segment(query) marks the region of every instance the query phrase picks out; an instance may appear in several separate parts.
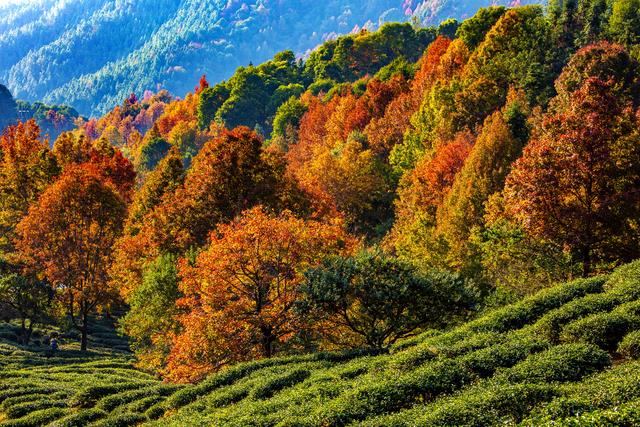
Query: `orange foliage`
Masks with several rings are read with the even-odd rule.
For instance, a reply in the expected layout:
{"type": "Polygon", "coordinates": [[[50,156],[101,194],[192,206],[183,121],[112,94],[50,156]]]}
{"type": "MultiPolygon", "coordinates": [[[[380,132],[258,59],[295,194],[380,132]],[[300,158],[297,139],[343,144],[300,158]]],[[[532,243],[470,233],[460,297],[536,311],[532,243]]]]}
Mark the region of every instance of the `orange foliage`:
{"type": "Polygon", "coordinates": [[[256,207],[244,213],[228,225],[220,225],[212,235],[210,245],[197,258],[195,266],[182,261],[180,288],[184,296],[177,304],[187,312],[179,317],[184,331],[176,337],[167,368],[167,378],[179,381],[193,381],[232,362],[272,356],[286,346],[305,325],[305,318],[292,309],[299,298],[299,287],[303,279],[302,272],[309,267],[316,265],[327,255],[350,253],[356,242],[344,232],[340,223],[324,223],[299,219],[288,211],[276,216],[268,214],[263,207],[256,207]]]}
{"type": "Polygon", "coordinates": [[[107,266],[109,265],[113,243],[122,229],[126,211],[125,204],[114,187],[103,180],[101,172],[93,165],[85,164],[67,169],[62,176],[43,193],[38,202],[30,207],[28,214],[17,227],[19,235],[17,246],[21,255],[34,271],[43,273],[54,286],[60,289],[60,297],[73,322],[82,332],[81,348],[85,351],[87,344],[87,328],[88,316],[93,310],[110,301],[113,295],[108,286],[107,266]]]}

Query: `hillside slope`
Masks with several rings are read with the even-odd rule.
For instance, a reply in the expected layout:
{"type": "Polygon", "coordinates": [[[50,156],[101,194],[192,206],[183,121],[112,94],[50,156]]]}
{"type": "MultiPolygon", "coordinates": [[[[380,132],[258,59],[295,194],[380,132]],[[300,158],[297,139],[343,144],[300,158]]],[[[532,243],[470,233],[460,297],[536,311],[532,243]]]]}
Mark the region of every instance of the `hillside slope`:
{"type": "Polygon", "coordinates": [[[216,82],[229,77],[238,66],[265,61],[279,51],[286,49],[302,54],[337,34],[347,33],[358,27],[374,28],[381,22],[404,20],[414,14],[422,19],[425,24],[437,23],[449,17],[466,18],[479,8],[496,2],[481,0],[466,2],[451,0],[426,1],[408,0],[380,0],[361,2],[348,0],[283,2],[270,0],[256,0],[248,2],[213,0],[92,0],[68,1],[41,0],[13,5],[0,6],[0,80],[20,99],[69,104],[85,115],[101,113],[118,104],[132,92],[138,93],[163,87],[180,96],[192,89],[200,74],[207,74],[210,81],[216,82]]]}
{"type": "Polygon", "coordinates": [[[637,361],[640,339],[640,262],[619,268],[611,276],[579,280],[547,290],[444,333],[430,332],[395,346],[391,353],[376,356],[359,353],[324,353],[258,361],[234,366],[195,385],[181,387],[162,383],[132,368],[126,355],[80,360],[74,351],[62,351],[56,358],[48,359],[4,342],[0,352],[0,418],[2,426],[51,425],[133,425],[145,421],[157,426],[208,425],[224,426],[361,425],[376,426],[443,425],[547,425],[634,425],[640,422],[640,365],[637,361]]]}

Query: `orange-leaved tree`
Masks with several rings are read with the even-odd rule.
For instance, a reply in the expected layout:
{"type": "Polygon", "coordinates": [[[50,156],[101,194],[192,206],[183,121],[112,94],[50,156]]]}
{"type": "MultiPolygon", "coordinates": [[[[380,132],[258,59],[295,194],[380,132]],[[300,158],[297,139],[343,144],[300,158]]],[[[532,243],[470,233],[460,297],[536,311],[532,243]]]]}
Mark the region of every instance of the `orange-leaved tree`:
{"type": "Polygon", "coordinates": [[[175,338],[166,373],[169,378],[179,381],[194,380],[229,363],[261,357],[271,357],[286,346],[304,328],[305,318],[293,309],[300,296],[300,287],[305,269],[318,264],[327,255],[350,253],[357,242],[348,236],[340,222],[328,223],[299,219],[287,211],[277,216],[269,214],[263,207],[259,206],[243,213],[230,224],[220,225],[211,237],[211,243],[197,258],[195,266],[183,261],[181,271],[182,280],[180,287],[184,297],[177,302],[186,312],[178,317],[183,329],[175,338]]]}
{"type": "Polygon", "coordinates": [[[0,250],[11,251],[12,241],[16,225],[27,212],[30,204],[34,202],[44,190],[53,180],[59,171],[55,158],[49,149],[47,141],[41,139],[40,130],[33,119],[27,122],[8,127],[0,138],[0,250]]]}
{"type": "Polygon", "coordinates": [[[570,249],[583,267],[583,276],[590,274],[594,261],[629,260],[638,256],[637,218],[640,213],[640,135],[638,131],[638,118],[628,100],[614,95],[616,80],[605,82],[596,77],[591,77],[577,90],[567,95],[568,102],[561,103],[556,110],[546,115],[542,128],[525,149],[523,156],[514,165],[506,184],[507,207],[528,233],[549,240],[570,249]]]}
{"type": "Polygon", "coordinates": [[[18,225],[18,235],[17,246],[22,256],[34,271],[41,272],[55,288],[73,324],[81,333],[81,350],[87,350],[88,317],[97,308],[111,300],[112,293],[108,285],[107,269],[114,241],[121,232],[126,213],[126,206],[118,191],[92,164],[67,168],[61,177],[46,190],[18,225]]]}
{"type": "MultiPolygon", "coordinates": [[[[206,143],[195,158],[183,182],[170,183],[173,177],[167,181],[167,188],[157,189],[156,199],[134,229],[128,229],[127,234],[116,244],[112,273],[125,298],[141,281],[144,264],[164,253],[182,254],[192,247],[197,248],[206,244],[210,233],[218,223],[229,221],[245,209],[261,204],[278,209],[281,202],[280,197],[287,192],[283,172],[274,167],[272,155],[261,150],[262,140],[252,131],[244,126],[230,131],[224,130],[217,136],[206,143]]],[[[132,213],[137,211],[137,200],[132,213]]],[[[162,167],[171,165],[163,162],[162,167]]],[[[169,175],[175,174],[169,170],[169,175]]]]}

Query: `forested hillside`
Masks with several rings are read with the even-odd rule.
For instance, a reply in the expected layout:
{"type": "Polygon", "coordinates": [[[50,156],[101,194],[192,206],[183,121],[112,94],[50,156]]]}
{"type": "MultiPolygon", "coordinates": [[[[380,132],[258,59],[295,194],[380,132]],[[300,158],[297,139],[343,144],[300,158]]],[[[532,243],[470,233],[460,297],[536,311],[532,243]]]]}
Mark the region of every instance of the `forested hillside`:
{"type": "Polygon", "coordinates": [[[618,269],[613,274],[560,285],[493,312],[445,333],[432,331],[394,346],[385,354],[350,351],[281,357],[234,365],[194,385],[164,384],[149,374],[133,369],[128,354],[112,350],[114,338],[104,324],[95,325],[92,337],[93,352],[83,354],[67,343],[56,357],[0,339],[0,424],[4,427],[33,426],[183,426],[187,425],[248,426],[302,425],[307,426],[450,426],[454,425],[499,426],[632,426],[640,423],[640,299],[640,265],[636,263],[618,269]]]}
{"type": "Polygon", "coordinates": [[[0,131],[4,131],[6,127],[17,124],[20,121],[35,120],[43,134],[48,136],[51,140],[55,140],[62,132],[73,130],[76,126],[76,122],[80,117],[76,110],[70,107],[62,105],[56,105],[50,106],[40,102],[35,102],[32,104],[28,102],[14,99],[11,93],[5,86],[0,84],[0,131]]]}
{"type": "Polygon", "coordinates": [[[265,61],[280,50],[290,49],[300,56],[337,34],[348,33],[357,28],[376,29],[381,22],[408,20],[415,14],[426,24],[436,24],[449,17],[461,19],[471,15],[480,7],[492,4],[487,0],[477,0],[472,2],[399,0],[349,1],[344,0],[283,2],[268,0],[238,1],[206,0],[91,0],[69,1],[40,0],[0,6],[0,83],[7,85],[17,98],[48,103],[71,105],[85,115],[103,113],[132,92],[141,94],[146,90],[156,91],[163,88],[180,97],[193,88],[193,83],[203,73],[216,82],[229,77],[238,66],[265,61]]]}
{"type": "MultiPolygon", "coordinates": [[[[204,75],[193,81],[193,90],[179,98],[164,90],[129,94],[101,117],[74,120],[73,128],[48,141],[36,120],[19,120],[0,136],[0,312],[4,321],[0,379],[0,421],[7,425],[138,425],[383,425],[635,425],[638,420],[638,349],[640,268],[640,0],[575,0],[528,6],[483,8],[465,21],[448,20],[433,26],[393,22],[326,41],[301,62],[292,50],[281,51],[265,62],[240,66],[228,79],[214,83],[204,75]]],[[[23,108],[2,90],[0,108],[19,113],[23,108]]]]}

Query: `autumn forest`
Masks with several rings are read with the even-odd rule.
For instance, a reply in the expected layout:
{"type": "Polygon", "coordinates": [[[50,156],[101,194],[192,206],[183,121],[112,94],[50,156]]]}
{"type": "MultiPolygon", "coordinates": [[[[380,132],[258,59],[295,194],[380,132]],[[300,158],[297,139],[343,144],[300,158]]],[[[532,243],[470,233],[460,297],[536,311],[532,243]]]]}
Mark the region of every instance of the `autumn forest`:
{"type": "Polygon", "coordinates": [[[428,26],[419,23],[389,23],[328,40],[304,57],[285,50],[262,64],[241,66],[229,79],[214,83],[204,75],[184,97],[163,90],[133,93],[101,117],[85,118],[70,107],[29,106],[0,86],[0,199],[0,425],[219,425],[539,425],[563,419],[570,425],[634,425],[640,418],[640,266],[632,262],[640,257],[640,0],[570,0],[523,6],[482,8],[469,18],[428,26]],[[52,386],[46,378],[73,372],[72,387],[52,386]],[[81,371],[105,376],[105,384],[90,385],[81,371]],[[622,399],[614,385],[624,380],[632,392],[622,399]],[[609,397],[596,398],[596,384],[604,384],[609,397]],[[60,395],[37,400],[39,391],[60,395]],[[506,405],[508,390],[519,404],[506,405]]]}

